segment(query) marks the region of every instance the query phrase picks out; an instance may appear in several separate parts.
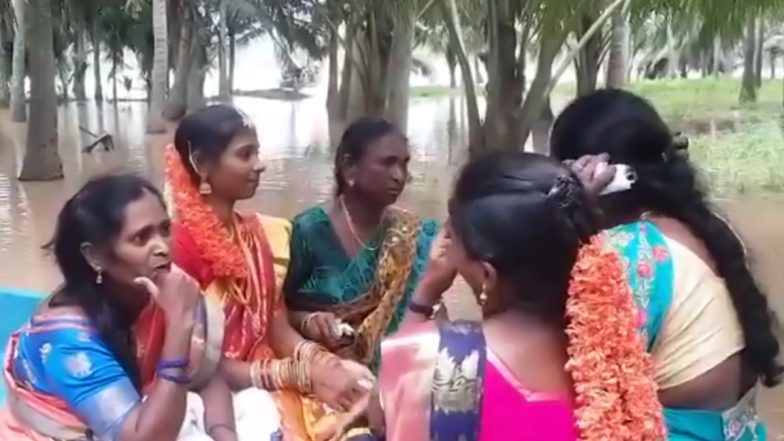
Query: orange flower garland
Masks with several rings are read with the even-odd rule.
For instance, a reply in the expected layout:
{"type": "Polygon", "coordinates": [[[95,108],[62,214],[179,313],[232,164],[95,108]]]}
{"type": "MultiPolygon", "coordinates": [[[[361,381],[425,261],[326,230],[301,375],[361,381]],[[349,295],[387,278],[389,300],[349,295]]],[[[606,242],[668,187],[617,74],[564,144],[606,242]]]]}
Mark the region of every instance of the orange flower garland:
{"type": "Polygon", "coordinates": [[[247,276],[248,269],[240,249],[232,240],[229,231],[209,205],[204,202],[185,167],[181,158],[174,145],[169,145],[165,152],[165,169],[166,183],[170,188],[172,200],[170,202],[175,220],[187,230],[194,239],[200,255],[210,266],[214,276],[219,278],[223,277],[242,280],[247,276]]]}
{"type": "Polygon", "coordinates": [[[581,249],[572,273],[567,304],[567,315],[569,322],[566,333],[569,339],[567,370],[572,375],[576,397],[576,418],[581,441],[611,440],[650,441],[666,439],[661,406],[653,379],[653,364],[637,331],[637,310],[619,256],[613,251],[605,249],[599,237],[595,237],[581,249]]]}

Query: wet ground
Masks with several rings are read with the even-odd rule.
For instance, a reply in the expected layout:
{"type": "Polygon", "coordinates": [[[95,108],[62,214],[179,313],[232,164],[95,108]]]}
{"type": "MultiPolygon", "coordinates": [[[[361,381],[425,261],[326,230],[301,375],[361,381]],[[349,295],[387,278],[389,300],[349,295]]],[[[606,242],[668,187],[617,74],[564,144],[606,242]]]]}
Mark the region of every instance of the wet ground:
{"type": "MultiPolygon", "coordinates": [[[[80,105],[72,104],[61,110],[59,120],[61,153],[67,178],[62,181],[47,183],[20,183],[15,179],[24,146],[25,126],[9,123],[7,112],[0,112],[0,285],[43,291],[52,289],[59,281],[50,260],[39,247],[49,239],[55,217],[65,199],[89,176],[109,170],[128,170],[142,173],[160,184],[162,169],[162,151],[170,135],[145,137],[145,109],[143,103],[120,103],[117,108],[109,104],[97,107],[93,104],[80,105]],[[112,152],[81,153],[81,147],[92,142],[94,138],[80,130],[80,126],[94,133],[108,132],[114,136],[117,149],[112,152]]],[[[332,191],[332,155],[328,145],[328,131],[322,103],[317,100],[285,102],[243,97],[234,101],[256,122],[268,168],[256,197],[244,205],[248,209],[289,217],[310,205],[327,199],[332,191]]],[[[455,172],[465,156],[460,147],[465,141],[459,101],[452,99],[414,99],[410,111],[413,179],[404,196],[403,205],[425,216],[442,217],[447,194],[455,172]]],[[[778,311],[784,314],[784,230],[781,226],[784,218],[784,195],[761,195],[734,200],[718,201],[744,237],[755,260],[754,268],[767,288],[771,302],[778,311]]],[[[764,392],[761,405],[765,420],[771,424],[772,439],[784,439],[784,390],[764,392]]],[[[469,298],[451,298],[450,313],[461,315],[473,315],[477,311],[469,298]]]]}

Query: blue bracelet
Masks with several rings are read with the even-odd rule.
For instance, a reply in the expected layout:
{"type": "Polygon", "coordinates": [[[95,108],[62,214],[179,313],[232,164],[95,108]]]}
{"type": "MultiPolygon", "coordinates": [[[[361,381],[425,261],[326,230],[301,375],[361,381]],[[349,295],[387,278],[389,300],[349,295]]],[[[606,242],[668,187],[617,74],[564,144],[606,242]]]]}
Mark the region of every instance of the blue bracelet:
{"type": "Polygon", "coordinates": [[[156,371],[160,371],[170,369],[186,369],[189,365],[190,362],[189,359],[168,359],[170,360],[163,359],[157,363],[156,367],[156,371]]]}
{"type": "Polygon", "coordinates": [[[190,383],[190,378],[185,375],[171,375],[161,371],[157,371],[157,376],[161,379],[180,385],[186,385],[190,383]]]}

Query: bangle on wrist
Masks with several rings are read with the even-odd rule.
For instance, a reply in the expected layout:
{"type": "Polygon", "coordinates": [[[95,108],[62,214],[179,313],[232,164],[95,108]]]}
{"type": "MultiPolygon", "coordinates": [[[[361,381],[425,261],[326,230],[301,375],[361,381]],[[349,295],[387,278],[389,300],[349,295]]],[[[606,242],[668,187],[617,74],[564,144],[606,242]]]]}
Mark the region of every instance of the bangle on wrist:
{"type": "Polygon", "coordinates": [[[190,379],[187,375],[183,374],[176,375],[168,373],[164,371],[157,371],[156,376],[160,379],[168,381],[174,383],[178,385],[186,385],[190,383],[190,379]]]}

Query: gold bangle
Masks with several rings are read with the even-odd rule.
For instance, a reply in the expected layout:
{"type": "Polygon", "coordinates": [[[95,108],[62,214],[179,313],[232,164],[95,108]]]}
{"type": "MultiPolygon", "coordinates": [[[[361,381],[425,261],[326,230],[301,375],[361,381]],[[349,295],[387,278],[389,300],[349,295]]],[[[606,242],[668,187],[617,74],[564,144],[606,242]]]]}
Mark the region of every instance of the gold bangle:
{"type": "Polygon", "coordinates": [[[263,384],[261,380],[261,361],[254,361],[250,366],[249,374],[250,376],[250,380],[252,387],[259,389],[263,389],[263,384]]]}
{"type": "Polygon", "coordinates": [[[304,318],[300,324],[300,333],[305,336],[307,326],[308,326],[311,321],[317,316],[318,312],[314,312],[309,314],[304,318]]]}

